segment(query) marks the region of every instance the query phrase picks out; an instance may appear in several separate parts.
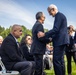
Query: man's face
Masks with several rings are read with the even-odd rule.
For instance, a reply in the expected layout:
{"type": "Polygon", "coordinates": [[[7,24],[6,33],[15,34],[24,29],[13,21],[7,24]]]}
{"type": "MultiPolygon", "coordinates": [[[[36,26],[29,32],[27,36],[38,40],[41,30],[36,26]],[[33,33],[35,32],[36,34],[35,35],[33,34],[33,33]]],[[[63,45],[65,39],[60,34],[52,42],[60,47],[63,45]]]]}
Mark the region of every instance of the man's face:
{"type": "Polygon", "coordinates": [[[50,16],[51,15],[54,17],[56,13],[55,9],[54,8],[52,9],[48,8],[48,12],[50,16]]]}
{"type": "Polygon", "coordinates": [[[0,38],[0,46],[2,44],[3,40],[3,38],[0,38]]]}
{"type": "Polygon", "coordinates": [[[14,29],[14,35],[16,38],[20,38],[20,37],[22,34],[22,27],[18,26],[16,29],[15,31],[14,29]]]}
{"type": "Polygon", "coordinates": [[[42,25],[44,23],[45,19],[45,17],[43,13],[41,17],[42,25]]]}

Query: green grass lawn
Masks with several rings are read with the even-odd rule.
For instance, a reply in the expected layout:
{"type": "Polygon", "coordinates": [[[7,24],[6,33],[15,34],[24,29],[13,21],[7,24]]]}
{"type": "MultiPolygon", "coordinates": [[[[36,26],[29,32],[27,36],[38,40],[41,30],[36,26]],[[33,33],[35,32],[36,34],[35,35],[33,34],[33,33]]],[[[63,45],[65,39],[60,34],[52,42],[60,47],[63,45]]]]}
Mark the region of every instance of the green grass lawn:
{"type": "MultiPolygon", "coordinates": [[[[76,66],[73,60],[72,61],[72,75],[76,75],[76,66]]],[[[53,68],[50,70],[45,70],[46,74],[49,75],[56,75],[54,73],[54,69],[53,68]]],[[[67,68],[67,63],[66,56],[65,59],[65,67],[67,68]]],[[[67,69],[66,70],[66,75],[69,75],[67,73],[67,69]]]]}

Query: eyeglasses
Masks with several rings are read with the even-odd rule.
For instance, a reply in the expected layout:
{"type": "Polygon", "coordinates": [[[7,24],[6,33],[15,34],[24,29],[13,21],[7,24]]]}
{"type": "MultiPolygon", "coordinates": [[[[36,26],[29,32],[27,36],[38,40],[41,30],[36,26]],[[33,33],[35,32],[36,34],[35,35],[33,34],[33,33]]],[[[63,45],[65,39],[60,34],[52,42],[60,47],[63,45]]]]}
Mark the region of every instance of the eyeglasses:
{"type": "Polygon", "coordinates": [[[48,11],[50,13],[53,9],[53,8],[48,11]]]}

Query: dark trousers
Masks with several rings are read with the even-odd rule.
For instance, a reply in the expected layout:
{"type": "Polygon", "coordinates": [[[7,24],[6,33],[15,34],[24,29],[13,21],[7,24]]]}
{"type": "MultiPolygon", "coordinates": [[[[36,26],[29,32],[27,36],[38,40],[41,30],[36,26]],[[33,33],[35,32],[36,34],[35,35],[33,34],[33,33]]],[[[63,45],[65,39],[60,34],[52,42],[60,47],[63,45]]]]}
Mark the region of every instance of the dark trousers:
{"type": "Polygon", "coordinates": [[[67,63],[67,68],[68,74],[71,74],[72,70],[71,64],[72,56],[74,61],[76,64],[76,52],[70,52],[66,51],[67,63]]]}
{"type": "Polygon", "coordinates": [[[35,74],[33,75],[43,75],[43,55],[41,54],[42,55],[36,54],[35,53],[34,58],[36,64],[35,69],[35,74]]]}
{"type": "Polygon", "coordinates": [[[65,75],[65,70],[64,57],[65,46],[66,47],[65,45],[60,45],[62,46],[58,46],[54,47],[53,58],[53,63],[54,67],[55,75],[65,75]]]}
{"type": "Polygon", "coordinates": [[[34,71],[35,63],[34,62],[26,61],[22,61],[24,62],[19,62],[14,65],[13,69],[19,71],[21,75],[33,75],[34,71]]]}

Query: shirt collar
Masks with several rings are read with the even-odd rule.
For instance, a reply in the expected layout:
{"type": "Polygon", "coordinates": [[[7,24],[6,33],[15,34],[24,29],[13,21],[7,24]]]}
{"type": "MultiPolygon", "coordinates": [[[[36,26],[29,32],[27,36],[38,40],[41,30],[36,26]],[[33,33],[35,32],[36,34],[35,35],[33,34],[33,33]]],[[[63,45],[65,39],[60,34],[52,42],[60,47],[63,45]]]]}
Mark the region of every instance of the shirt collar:
{"type": "Polygon", "coordinates": [[[12,34],[11,34],[14,38],[17,43],[18,41],[14,35],[12,34]]]}

